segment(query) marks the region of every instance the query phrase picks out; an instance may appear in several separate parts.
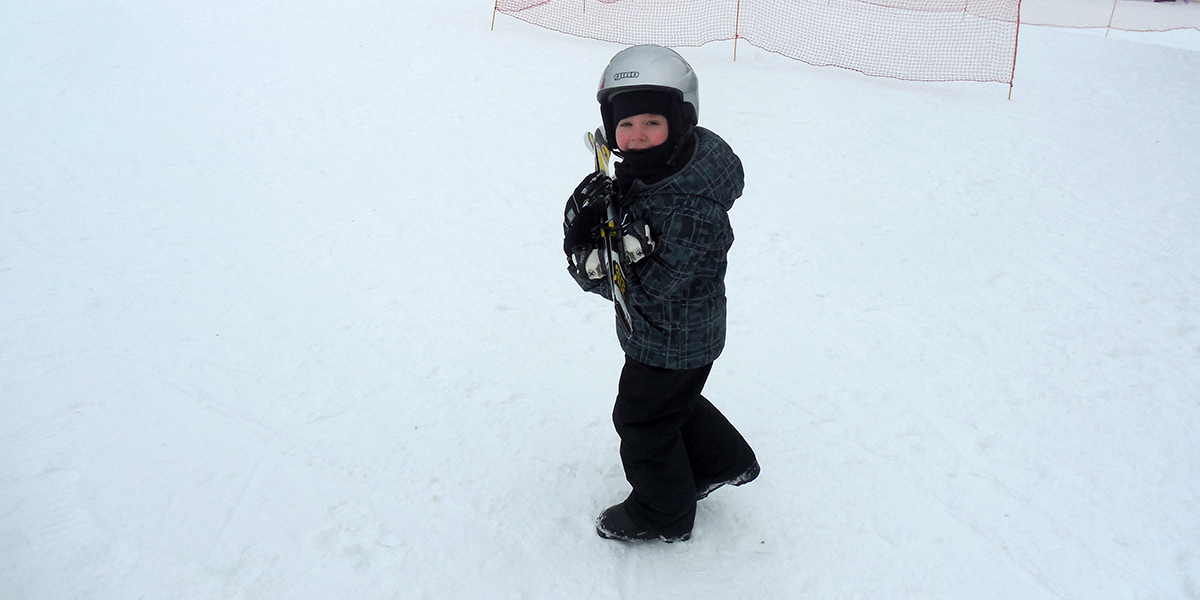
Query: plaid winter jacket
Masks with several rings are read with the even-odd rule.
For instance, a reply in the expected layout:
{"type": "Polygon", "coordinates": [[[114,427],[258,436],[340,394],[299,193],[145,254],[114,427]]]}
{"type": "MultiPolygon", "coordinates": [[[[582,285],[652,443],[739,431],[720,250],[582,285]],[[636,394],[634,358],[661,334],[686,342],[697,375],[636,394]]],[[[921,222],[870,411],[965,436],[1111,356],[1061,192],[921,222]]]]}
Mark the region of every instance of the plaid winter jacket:
{"type": "MultiPolygon", "coordinates": [[[[672,369],[691,369],[713,362],[724,348],[726,325],[726,300],[724,284],[728,252],[735,238],[726,213],[743,191],[744,175],[740,160],[723,140],[713,132],[697,127],[695,151],[690,161],[677,173],[651,186],[637,180],[621,200],[621,209],[633,219],[646,221],[657,246],[653,255],[624,267],[628,288],[626,295],[633,321],[632,332],[627,334],[618,323],[617,332],[621,347],[630,358],[648,365],[672,369]]],[[[571,273],[583,289],[611,299],[606,280],[592,281],[572,268],[571,273]]]]}

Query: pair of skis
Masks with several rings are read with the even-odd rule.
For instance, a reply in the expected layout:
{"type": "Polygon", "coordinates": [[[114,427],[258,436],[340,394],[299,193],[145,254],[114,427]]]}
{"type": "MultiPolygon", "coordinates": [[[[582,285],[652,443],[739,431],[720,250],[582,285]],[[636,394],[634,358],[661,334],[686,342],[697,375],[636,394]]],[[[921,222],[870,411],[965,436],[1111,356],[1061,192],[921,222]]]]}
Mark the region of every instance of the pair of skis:
{"type": "MultiPolygon", "coordinates": [[[[618,322],[623,327],[626,334],[632,333],[633,323],[626,299],[627,283],[622,269],[625,264],[623,257],[624,250],[621,229],[618,225],[620,217],[613,197],[606,198],[608,223],[601,228],[602,246],[599,253],[602,269],[607,279],[618,322]]],[[[610,177],[614,177],[611,160],[612,154],[608,146],[602,130],[598,128],[595,132],[587,134],[587,142],[594,155],[596,171],[601,171],[610,177]]]]}

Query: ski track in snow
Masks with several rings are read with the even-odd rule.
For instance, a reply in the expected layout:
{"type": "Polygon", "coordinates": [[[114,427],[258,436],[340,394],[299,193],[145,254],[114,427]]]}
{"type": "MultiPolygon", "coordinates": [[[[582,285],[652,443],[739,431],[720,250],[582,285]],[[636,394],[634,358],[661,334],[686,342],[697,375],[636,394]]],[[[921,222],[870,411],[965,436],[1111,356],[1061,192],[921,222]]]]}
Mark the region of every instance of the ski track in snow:
{"type": "Polygon", "coordinates": [[[730,214],[737,236],[729,264],[729,343],[705,390],[756,447],[764,472],[752,485],[722,490],[700,504],[693,539],[685,544],[614,545],[594,535],[594,515],[628,493],[609,416],[621,362],[610,306],[577,290],[559,253],[561,201],[591,164],[580,138],[597,125],[594,80],[618,46],[563,36],[502,16],[490,32],[488,7],[459,1],[403,7],[371,0],[331,6],[219,1],[200,7],[132,0],[99,5],[14,1],[0,14],[0,204],[0,598],[743,598],[1200,599],[1200,278],[1200,118],[1200,38],[1191,31],[1157,35],[1023,28],[1012,102],[1004,85],[905,83],[803,65],[743,44],[734,63],[729,43],[681,49],[703,81],[703,123],[727,139],[746,163],[747,189],[730,214]]]}

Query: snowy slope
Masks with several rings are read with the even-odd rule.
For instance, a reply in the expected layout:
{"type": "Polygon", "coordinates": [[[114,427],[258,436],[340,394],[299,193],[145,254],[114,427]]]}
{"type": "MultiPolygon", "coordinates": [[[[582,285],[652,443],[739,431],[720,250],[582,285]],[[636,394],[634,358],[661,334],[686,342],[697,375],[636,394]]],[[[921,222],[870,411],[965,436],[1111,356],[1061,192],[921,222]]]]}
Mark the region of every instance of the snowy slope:
{"type": "Polygon", "coordinates": [[[1127,599],[1200,598],[1200,141],[1200,50],[1143,43],[1150,38],[1025,27],[1012,101],[1003,85],[903,83],[803,65],[741,45],[682,49],[702,78],[703,123],[727,139],[746,163],[747,192],[730,213],[738,238],[730,259],[730,340],[706,391],[753,443],[765,470],[752,486],[718,492],[702,503],[692,542],[626,547],[594,536],[594,514],[627,494],[609,416],[621,361],[609,305],[576,289],[559,254],[562,199],[590,167],[581,133],[598,125],[593,85],[617,46],[562,36],[501,16],[493,32],[487,3],[454,1],[406,6],[368,0],[330,5],[251,2],[11,2],[0,8],[0,476],[0,600],[170,598],[1002,598],[1127,599]]]}

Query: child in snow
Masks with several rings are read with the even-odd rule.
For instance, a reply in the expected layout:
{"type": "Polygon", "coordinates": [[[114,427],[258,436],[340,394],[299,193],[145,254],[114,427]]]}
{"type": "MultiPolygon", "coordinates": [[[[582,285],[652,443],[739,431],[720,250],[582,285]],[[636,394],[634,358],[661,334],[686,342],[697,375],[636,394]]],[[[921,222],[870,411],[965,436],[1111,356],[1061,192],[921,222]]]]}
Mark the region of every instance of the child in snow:
{"type": "Polygon", "coordinates": [[[713,363],[725,346],[726,304],[724,277],[733,235],[726,213],[743,190],[743,170],[739,158],[719,136],[698,126],[698,81],[690,65],[674,51],[658,46],[634,46],[616,54],[606,69],[597,95],[607,139],[618,146],[615,181],[598,172],[584,179],[567,204],[564,249],[569,258],[568,270],[583,289],[612,299],[607,279],[590,279],[581,262],[574,260],[603,245],[597,234],[607,220],[602,206],[610,195],[623,222],[649,225],[644,258],[619,266],[627,284],[625,296],[633,326],[629,329],[618,315],[617,336],[626,355],[613,415],[626,477],[633,489],[626,500],[601,512],[596,524],[598,534],[606,539],[682,541],[690,537],[698,501],[723,484],[741,485],[756,478],[760,470],[753,450],[726,418],[701,393],[713,363]]]}

